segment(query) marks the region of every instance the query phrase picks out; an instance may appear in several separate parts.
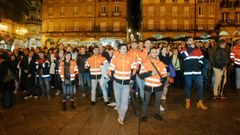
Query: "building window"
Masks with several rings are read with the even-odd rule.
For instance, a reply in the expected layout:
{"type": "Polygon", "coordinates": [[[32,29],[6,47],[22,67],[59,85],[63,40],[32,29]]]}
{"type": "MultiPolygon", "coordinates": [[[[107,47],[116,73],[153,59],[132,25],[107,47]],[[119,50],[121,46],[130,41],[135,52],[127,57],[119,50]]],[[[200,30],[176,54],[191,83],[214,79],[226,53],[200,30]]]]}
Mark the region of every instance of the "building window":
{"type": "Polygon", "coordinates": [[[154,7],[150,6],[152,7],[148,7],[148,15],[149,17],[153,17],[154,15],[154,7]]]}
{"type": "Polygon", "coordinates": [[[92,6],[87,6],[87,8],[86,12],[87,16],[92,16],[93,10],[92,11],[92,6]]]}
{"type": "Polygon", "coordinates": [[[185,3],[189,3],[189,0],[184,0],[185,3]]]}
{"type": "Polygon", "coordinates": [[[238,13],[235,13],[235,22],[238,24],[240,24],[240,12],[236,12],[238,13]]]}
{"type": "Polygon", "coordinates": [[[198,19],[198,29],[203,29],[203,20],[202,19],[198,19]]]}
{"type": "Polygon", "coordinates": [[[120,14],[120,10],[119,5],[115,5],[114,8],[113,15],[115,16],[119,16],[120,14]]]}
{"type": "Polygon", "coordinates": [[[204,3],[209,3],[209,0],[204,0],[204,3]]]}
{"type": "Polygon", "coordinates": [[[120,13],[119,5],[115,5],[114,8],[114,13],[120,13]]]}
{"type": "Polygon", "coordinates": [[[65,8],[63,7],[61,7],[61,9],[60,16],[63,17],[64,17],[64,12],[65,8]]]}
{"type": "Polygon", "coordinates": [[[74,22],[74,31],[78,31],[79,29],[79,22],[74,22]]]}
{"type": "Polygon", "coordinates": [[[154,20],[150,19],[148,21],[148,30],[153,30],[154,28],[154,20]]]}
{"type": "Polygon", "coordinates": [[[198,3],[203,3],[203,0],[198,0],[198,3]]]}
{"type": "Polygon", "coordinates": [[[74,16],[76,16],[78,15],[78,7],[74,7],[74,14],[73,12],[74,16]]]}
{"type": "Polygon", "coordinates": [[[203,8],[204,7],[200,6],[198,8],[198,14],[199,16],[203,16],[203,8]]]}
{"type": "Polygon", "coordinates": [[[209,6],[209,17],[215,17],[215,9],[212,5],[210,8],[209,6]]]}
{"type": "Polygon", "coordinates": [[[48,12],[49,17],[52,17],[53,8],[51,6],[49,9],[49,14],[48,12]]]}
{"type": "Polygon", "coordinates": [[[185,30],[189,29],[189,20],[184,20],[184,29],[187,29],[185,30]]]}
{"type": "Polygon", "coordinates": [[[214,19],[210,19],[208,25],[209,23],[209,29],[214,29],[215,26],[214,19]]]}
{"type": "Polygon", "coordinates": [[[106,31],[107,29],[107,22],[101,22],[100,25],[100,31],[106,31]]]}
{"type": "Polygon", "coordinates": [[[60,25],[61,29],[60,27],[61,31],[65,31],[65,22],[61,22],[60,25]]]}
{"type": "Polygon", "coordinates": [[[164,16],[166,12],[166,7],[160,7],[160,16],[164,16]]]}
{"type": "Polygon", "coordinates": [[[229,19],[228,21],[229,17],[229,13],[222,13],[222,23],[228,23],[229,19]]]}
{"type": "Polygon", "coordinates": [[[187,17],[189,16],[189,7],[184,7],[184,16],[187,17]]]}
{"type": "Polygon", "coordinates": [[[161,19],[160,22],[160,29],[163,30],[165,29],[165,24],[166,26],[165,22],[166,23],[164,19],[161,19]]]}
{"type": "Polygon", "coordinates": [[[87,21],[86,30],[87,31],[91,31],[93,26],[93,25],[92,21],[87,21]]]}
{"type": "Polygon", "coordinates": [[[53,31],[53,22],[49,22],[48,25],[48,31],[51,32],[53,31]]]}
{"type": "Polygon", "coordinates": [[[175,16],[176,17],[178,13],[178,8],[175,6],[173,6],[172,9],[172,16],[175,16]]]}
{"type": "Polygon", "coordinates": [[[105,5],[101,7],[101,13],[106,13],[106,6],[105,5]]]}
{"type": "Polygon", "coordinates": [[[176,19],[173,19],[172,22],[172,29],[175,29],[176,31],[178,23],[176,19]]]}
{"type": "Polygon", "coordinates": [[[120,31],[120,22],[114,22],[113,25],[113,31],[116,31],[114,32],[119,31],[120,31]]]}

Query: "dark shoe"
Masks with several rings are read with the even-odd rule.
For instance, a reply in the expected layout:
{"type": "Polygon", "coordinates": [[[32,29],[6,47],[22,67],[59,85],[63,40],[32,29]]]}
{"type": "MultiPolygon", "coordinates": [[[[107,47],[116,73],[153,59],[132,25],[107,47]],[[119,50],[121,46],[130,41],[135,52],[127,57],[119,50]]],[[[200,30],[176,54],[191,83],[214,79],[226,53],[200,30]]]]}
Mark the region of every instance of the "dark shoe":
{"type": "Polygon", "coordinates": [[[160,121],[163,121],[163,119],[159,114],[155,114],[154,117],[156,119],[160,121]]]}
{"type": "Polygon", "coordinates": [[[71,111],[74,110],[75,110],[74,101],[70,101],[70,107],[71,111]]]}
{"type": "Polygon", "coordinates": [[[6,104],[8,105],[4,105],[5,110],[6,109],[11,107],[13,105],[11,104],[6,104]]]}
{"type": "Polygon", "coordinates": [[[94,107],[95,103],[96,102],[91,101],[91,105],[93,105],[94,107]]]}
{"type": "Polygon", "coordinates": [[[62,102],[62,111],[66,111],[66,102],[62,102]]]}
{"type": "Polygon", "coordinates": [[[147,116],[143,116],[141,119],[141,122],[146,122],[147,120],[147,116]]]}
{"type": "Polygon", "coordinates": [[[218,101],[219,99],[219,97],[218,96],[214,96],[213,99],[214,101],[218,101]]]}
{"type": "Polygon", "coordinates": [[[227,97],[223,95],[218,97],[220,98],[218,99],[226,99],[227,97]]]}

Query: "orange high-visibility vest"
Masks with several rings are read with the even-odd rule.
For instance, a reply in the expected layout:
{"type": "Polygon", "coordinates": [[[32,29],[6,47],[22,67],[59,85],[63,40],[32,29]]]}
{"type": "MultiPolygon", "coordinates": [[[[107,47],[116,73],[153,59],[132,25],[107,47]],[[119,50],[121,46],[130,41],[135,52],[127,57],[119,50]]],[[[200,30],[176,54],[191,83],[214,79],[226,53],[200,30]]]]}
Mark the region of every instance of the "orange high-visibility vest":
{"type": "Polygon", "coordinates": [[[98,76],[102,74],[101,71],[100,66],[107,62],[106,58],[102,57],[104,56],[98,55],[94,55],[92,56],[86,60],[85,64],[85,68],[91,67],[90,68],[90,74],[93,76],[98,76]]]}
{"type": "Polygon", "coordinates": [[[138,50],[135,50],[131,49],[128,53],[128,55],[132,57],[136,63],[137,65],[137,69],[141,63],[140,53],[142,53],[138,50]]]}
{"type": "Polygon", "coordinates": [[[146,49],[144,47],[142,51],[140,51],[139,55],[139,59],[141,64],[148,60],[149,59],[150,59],[149,55],[146,49]]]}
{"type": "Polygon", "coordinates": [[[154,64],[157,68],[160,74],[161,74],[161,79],[158,73],[153,76],[152,75],[144,79],[145,81],[145,85],[151,87],[158,87],[162,85],[161,80],[162,77],[167,77],[167,71],[164,63],[162,63],[159,59],[153,60],[154,59],[149,59],[143,63],[140,70],[140,74],[145,73],[150,71],[154,71],[155,69],[152,64],[151,62],[155,63],[154,64]]]}
{"type": "Polygon", "coordinates": [[[111,77],[111,71],[115,71],[114,74],[114,78],[120,80],[130,80],[131,76],[131,70],[133,70],[132,74],[133,76],[136,72],[136,63],[133,58],[129,55],[128,54],[124,55],[119,55],[121,54],[114,56],[114,59],[112,59],[110,64],[109,67],[109,74],[111,77]]]}
{"type": "MultiPolygon", "coordinates": [[[[70,69],[69,67],[70,73],[70,80],[72,81],[76,80],[75,79],[76,74],[80,73],[78,72],[78,68],[76,62],[77,61],[71,60],[70,63],[70,69]]],[[[64,81],[64,61],[62,61],[59,66],[59,69],[58,70],[61,80],[64,81]]]]}

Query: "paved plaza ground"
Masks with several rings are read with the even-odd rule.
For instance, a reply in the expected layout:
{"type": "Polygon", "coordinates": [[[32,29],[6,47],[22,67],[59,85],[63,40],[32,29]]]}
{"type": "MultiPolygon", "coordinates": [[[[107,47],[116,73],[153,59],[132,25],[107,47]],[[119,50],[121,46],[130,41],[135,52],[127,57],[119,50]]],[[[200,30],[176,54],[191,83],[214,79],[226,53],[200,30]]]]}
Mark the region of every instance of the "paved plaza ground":
{"type": "Polygon", "coordinates": [[[154,101],[151,102],[149,113],[149,117],[150,117],[146,123],[139,123],[139,119],[134,115],[132,107],[129,104],[129,109],[127,113],[124,126],[120,126],[117,122],[117,112],[111,107],[106,107],[103,101],[99,100],[95,106],[90,105],[89,97],[81,98],[77,94],[76,103],[76,110],[71,112],[68,107],[66,112],[61,112],[61,98],[56,96],[53,97],[51,101],[39,99],[33,100],[35,99],[24,100],[22,95],[15,95],[14,104],[10,109],[0,109],[0,135],[140,135],[217,135],[240,135],[240,95],[234,90],[230,89],[226,89],[226,93],[227,99],[217,102],[212,101],[211,93],[206,90],[204,96],[205,102],[209,109],[206,111],[198,110],[195,105],[196,101],[195,91],[192,89],[192,104],[191,109],[187,110],[184,107],[184,89],[170,89],[166,103],[164,105],[167,110],[162,113],[165,122],[159,122],[153,118],[154,110],[154,101]]]}

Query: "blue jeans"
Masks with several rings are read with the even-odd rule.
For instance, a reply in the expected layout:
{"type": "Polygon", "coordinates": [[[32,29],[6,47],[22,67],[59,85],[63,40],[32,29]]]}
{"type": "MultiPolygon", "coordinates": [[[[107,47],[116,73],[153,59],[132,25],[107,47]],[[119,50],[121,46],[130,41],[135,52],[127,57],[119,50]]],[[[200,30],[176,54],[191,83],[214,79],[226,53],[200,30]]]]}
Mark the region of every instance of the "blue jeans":
{"type": "Polygon", "coordinates": [[[115,97],[117,110],[119,115],[119,118],[123,121],[125,117],[125,115],[128,109],[128,102],[130,91],[130,86],[128,85],[124,85],[120,84],[115,81],[113,83],[115,97]]]}
{"type": "Polygon", "coordinates": [[[192,82],[193,81],[194,81],[197,93],[197,96],[198,100],[202,100],[203,90],[203,85],[202,81],[203,79],[202,75],[185,75],[185,93],[186,99],[190,99],[190,93],[192,82]]]}
{"type": "Polygon", "coordinates": [[[236,74],[236,89],[240,90],[240,68],[235,68],[236,74]]]}
{"type": "Polygon", "coordinates": [[[41,88],[42,96],[49,96],[47,97],[51,96],[50,93],[50,77],[43,77],[39,76],[38,79],[39,79],[39,83],[41,88]]]}
{"type": "Polygon", "coordinates": [[[88,72],[82,72],[84,73],[79,73],[79,79],[81,87],[82,93],[82,94],[85,93],[85,83],[87,83],[88,87],[88,92],[90,95],[91,89],[91,80],[90,73],[88,72]]]}
{"type": "Polygon", "coordinates": [[[208,74],[209,64],[209,60],[205,59],[203,61],[202,73],[203,77],[203,82],[205,87],[209,86],[208,85],[208,74]]]}
{"type": "Polygon", "coordinates": [[[142,101],[144,101],[144,87],[145,83],[143,78],[142,80],[139,76],[140,75],[136,75],[136,81],[139,89],[139,93],[141,97],[142,101]]]}
{"type": "Polygon", "coordinates": [[[62,101],[65,102],[66,102],[67,97],[69,94],[70,98],[70,101],[74,101],[74,85],[65,84],[64,81],[62,85],[63,89],[63,96],[62,101]]]}

